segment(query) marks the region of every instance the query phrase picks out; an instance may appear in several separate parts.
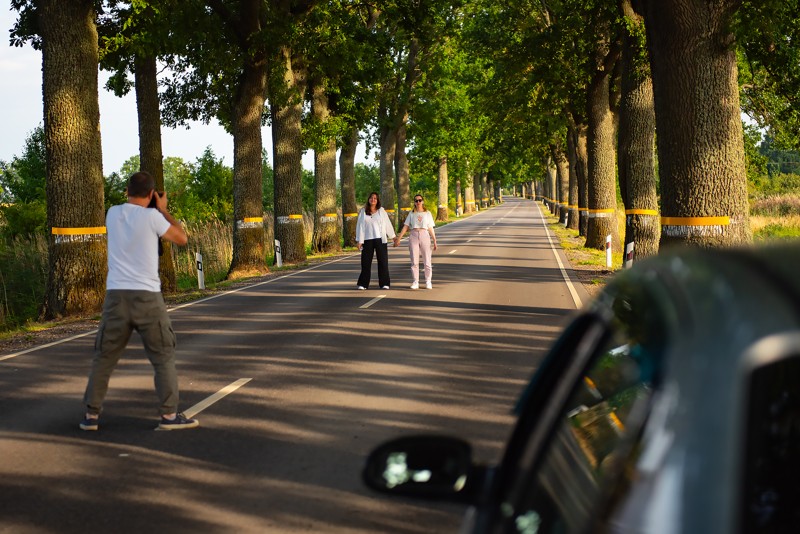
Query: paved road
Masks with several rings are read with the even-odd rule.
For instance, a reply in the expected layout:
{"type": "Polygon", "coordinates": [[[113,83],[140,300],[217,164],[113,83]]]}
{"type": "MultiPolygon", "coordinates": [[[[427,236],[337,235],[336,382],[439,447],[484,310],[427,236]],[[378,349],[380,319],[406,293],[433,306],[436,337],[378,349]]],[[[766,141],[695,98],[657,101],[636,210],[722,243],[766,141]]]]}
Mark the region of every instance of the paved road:
{"type": "Polygon", "coordinates": [[[510,197],[504,204],[439,229],[434,264],[434,290],[411,290],[406,246],[389,250],[393,289],[355,291],[359,257],[354,255],[170,311],[177,335],[183,410],[200,418],[201,429],[178,432],[154,432],[156,403],[151,372],[136,335],[113,377],[99,432],[80,432],[81,401],[93,340],[93,334],[0,361],[0,533],[138,532],[246,532],[421,533],[457,531],[463,506],[390,499],[368,492],[359,481],[359,470],[368,451],[383,440],[405,433],[457,433],[470,440],[480,461],[495,461],[511,428],[510,408],[549,344],[586,294],[566,281],[562,254],[553,250],[536,203],[510,197]]]}

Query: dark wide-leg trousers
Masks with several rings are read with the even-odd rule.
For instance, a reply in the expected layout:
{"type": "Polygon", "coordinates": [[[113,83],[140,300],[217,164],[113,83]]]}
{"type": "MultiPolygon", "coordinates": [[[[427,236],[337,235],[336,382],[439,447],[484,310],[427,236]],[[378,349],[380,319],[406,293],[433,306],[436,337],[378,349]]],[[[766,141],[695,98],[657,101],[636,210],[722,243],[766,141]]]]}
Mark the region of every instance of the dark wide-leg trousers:
{"type": "Polygon", "coordinates": [[[381,238],[369,240],[364,241],[361,252],[361,272],[356,285],[369,288],[371,277],[371,270],[373,255],[377,255],[379,287],[390,286],[390,280],[388,258],[388,243],[382,243],[381,238]]]}

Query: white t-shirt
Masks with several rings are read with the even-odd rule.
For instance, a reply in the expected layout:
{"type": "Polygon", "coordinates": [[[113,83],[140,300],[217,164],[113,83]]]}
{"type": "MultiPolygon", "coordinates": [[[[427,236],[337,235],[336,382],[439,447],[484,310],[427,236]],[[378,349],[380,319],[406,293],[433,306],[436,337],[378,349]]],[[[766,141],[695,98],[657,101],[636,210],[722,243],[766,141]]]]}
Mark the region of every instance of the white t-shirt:
{"type": "Polygon", "coordinates": [[[408,215],[404,223],[404,225],[409,227],[409,229],[426,229],[435,227],[435,223],[430,211],[425,211],[421,212],[411,211],[408,215]]]}
{"type": "Polygon", "coordinates": [[[375,239],[382,239],[386,233],[383,230],[383,224],[381,211],[379,210],[371,215],[364,212],[364,241],[375,239]]]}
{"type": "Polygon", "coordinates": [[[106,218],[108,249],[108,271],[106,287],[109,290],[121,289],[126,290],[143,290],[157,292],[161,290],[158,272],[158,240],[171,226],[164,216],[155,209],[143,207],[129,203],[113,206],[109,209],[106,218]]]}

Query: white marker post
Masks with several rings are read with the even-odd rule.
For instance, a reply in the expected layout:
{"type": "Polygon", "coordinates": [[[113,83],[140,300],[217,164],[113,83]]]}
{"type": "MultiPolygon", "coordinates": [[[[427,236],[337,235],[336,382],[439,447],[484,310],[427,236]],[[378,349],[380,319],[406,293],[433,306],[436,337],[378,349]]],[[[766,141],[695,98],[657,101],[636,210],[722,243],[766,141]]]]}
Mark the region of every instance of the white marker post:
{"type": "Polygon", "coordinates": [[[626,245],[625,258],[625,268],[631,268],[633,265],[634,248],[635,248],[634,242],[631,242],[626,245]]]}
{"type": "Polygon", "coordinates": [[[276,265],[278,268],[282,267],[282,258],[280,241],[276,239],[274,242],[275,251],[276,265]]]}
{"type": "Polygon", "coordinates": [[[612,258],[611,241],[612,237],[611,235],[607,235],[606,240],[606,265],[609,270],[612,266],[612,258]]]}
{"type": "Polygon", "coordinates": [[[204,277],[203,264],[203,260],[202,255],[198,252],[196,252],[195,257],[196,255],[197,275],[198,281],[198,285],[199,289],[205,289],[204,277]]]}

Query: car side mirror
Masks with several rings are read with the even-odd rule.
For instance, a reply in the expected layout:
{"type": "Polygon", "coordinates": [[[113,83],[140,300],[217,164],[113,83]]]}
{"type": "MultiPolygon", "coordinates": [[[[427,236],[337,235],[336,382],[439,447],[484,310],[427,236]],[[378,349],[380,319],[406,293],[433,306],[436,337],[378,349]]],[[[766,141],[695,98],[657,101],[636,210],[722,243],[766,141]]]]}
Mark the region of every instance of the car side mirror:
{"type": "Polygon", "coordinates": [[[481,472],[472,465],[471,456],[471,446],[466,442],[456,438],[440,436],[421,435],[404,437],[389,441],[379,446],[370,453],[362,474],[365,484],[374,490],[386,493],[430,499],[439,499],[462,500],[476,475],[481,472]]]}

